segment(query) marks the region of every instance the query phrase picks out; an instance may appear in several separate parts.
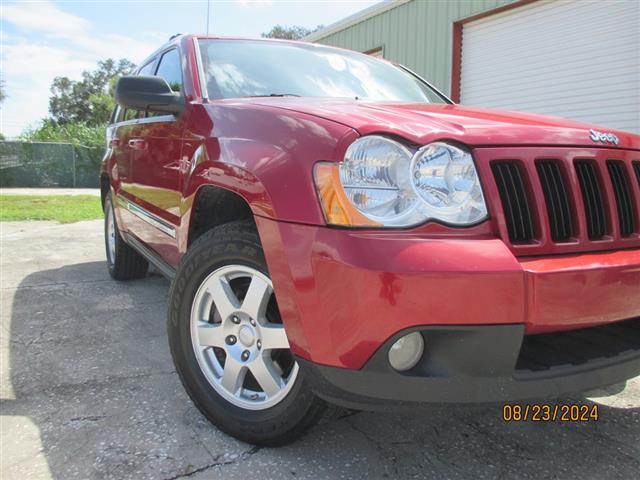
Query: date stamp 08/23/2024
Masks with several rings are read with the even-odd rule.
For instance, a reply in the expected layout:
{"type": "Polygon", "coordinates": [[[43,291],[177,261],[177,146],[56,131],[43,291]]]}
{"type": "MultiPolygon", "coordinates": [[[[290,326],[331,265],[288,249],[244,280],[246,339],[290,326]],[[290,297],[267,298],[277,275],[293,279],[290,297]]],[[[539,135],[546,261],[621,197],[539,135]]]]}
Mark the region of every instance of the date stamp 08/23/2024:
{"type": "Polygon", "coordinates": [[[597,422],[600,418],[598,406],[597,404],[588,405],[584,404],[504,404],[502,408],[502,420],[506,422],[570,422],[578,422],[582,423],[591,422],[597,422]]]}

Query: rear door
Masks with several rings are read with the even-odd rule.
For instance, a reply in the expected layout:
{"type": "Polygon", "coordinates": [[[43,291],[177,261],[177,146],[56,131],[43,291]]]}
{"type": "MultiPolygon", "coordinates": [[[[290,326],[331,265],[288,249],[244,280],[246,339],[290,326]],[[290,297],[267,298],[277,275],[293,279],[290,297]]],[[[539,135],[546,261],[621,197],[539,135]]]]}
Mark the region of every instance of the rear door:
{"type": "MultiPolygon", "coordinates": [[[[158,253],[171,265],[176,266],[179,259],[176,238],[176,228],[180,222],[181,183],[180,163],[184,125],[182,120],[171,114],[146,112],[144,118],[140,118],[132,125],[127,138],[127,144],[131,154],[131,183],[127,190],[130,207],[138,217],[135,235],[158,253]]],[[[155,69],[155,75],[164,78],[174,91],[181,92],[183,88],[181,57],[177,47],[173,46],[159,55],[159,60],[155,69]]]]}

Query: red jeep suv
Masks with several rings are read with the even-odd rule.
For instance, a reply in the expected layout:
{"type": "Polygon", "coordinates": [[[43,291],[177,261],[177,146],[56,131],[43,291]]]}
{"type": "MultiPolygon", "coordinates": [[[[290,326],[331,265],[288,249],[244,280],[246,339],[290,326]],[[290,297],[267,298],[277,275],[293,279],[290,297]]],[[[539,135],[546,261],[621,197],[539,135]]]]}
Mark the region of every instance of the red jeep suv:
{"type": "Polygon", "coordinates": [[[133,76],[120,78],[116,90],[117,107],[107,132],[108,149],[101,172],[108,268],[113,279],[122,280],[144,277],[150,263],[171,280],[168,313],[168,336],[176,369],[191,399],[207,418],[224,431],[254,444],[277,445],[297,438],[320,417],[328,402],[356,409],[386,408],[389,404],[413,406],[423,402],[488,402],[562,395],[622,382],[640,373],[640,135],[535,115],[458,106],[407,68],[355,52],[298,42],[189,36],[177,36],[148,58],[133,76]]]}

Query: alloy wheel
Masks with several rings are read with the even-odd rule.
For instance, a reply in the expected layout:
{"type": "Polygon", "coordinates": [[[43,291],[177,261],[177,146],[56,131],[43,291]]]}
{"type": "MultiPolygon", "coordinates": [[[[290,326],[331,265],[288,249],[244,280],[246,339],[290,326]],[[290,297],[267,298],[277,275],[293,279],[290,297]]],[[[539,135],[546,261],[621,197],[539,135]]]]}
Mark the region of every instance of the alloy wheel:
{"type": "Polygon", "coordinates": [[[271,280],[258,270],[244,265],[230,265],[218,269],[207,276],[199,287],[192,304],[190,324],[192,344],[197,360],[202,372],[215,391],[228,401],[241,408],[253,410],[262,410],[276,405],[287,395],[294,383],[298,373],[298,366],[290,351],[286,334],[277,308],[271,280]]]}
{"type": "Polygon", "coordinates": [[[115,262],[116,248],[116,232],[113,208],[109,205],[106,213],[107,217],[106,226],[107,253],[109,263],[112,264],[115,262]]]}

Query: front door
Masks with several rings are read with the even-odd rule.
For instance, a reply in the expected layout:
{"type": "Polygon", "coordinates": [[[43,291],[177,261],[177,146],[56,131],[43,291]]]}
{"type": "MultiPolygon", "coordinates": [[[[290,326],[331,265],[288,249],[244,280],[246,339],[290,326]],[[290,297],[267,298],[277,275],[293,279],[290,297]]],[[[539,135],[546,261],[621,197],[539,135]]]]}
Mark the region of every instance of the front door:
{"type": "MultiPolygon", "coordinates": [[[[127,187],[128,207],[137,217],[134,233],[137,237],[157,252],[171,265],[176,266],[179,259],[176,237],[177,228],[180,222],[181,179],[180,164],[184,124],[182,120],[172,115],[147,112],[145,117],[138,120],[130,129],[127,141],[127,145],[131,153],[131,184],[127,187]]],[[[175,47],[161,54],[155,74],[164,78],[174,91],[182,91],[182,76],[179,52],[175,47]]]]}

